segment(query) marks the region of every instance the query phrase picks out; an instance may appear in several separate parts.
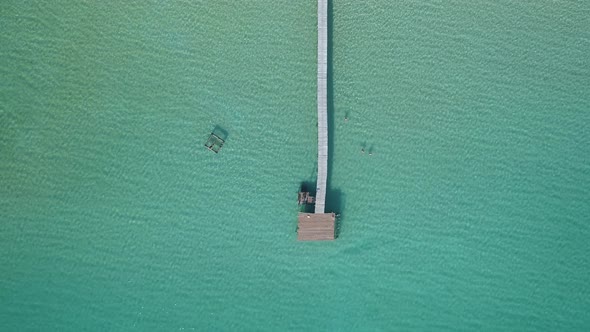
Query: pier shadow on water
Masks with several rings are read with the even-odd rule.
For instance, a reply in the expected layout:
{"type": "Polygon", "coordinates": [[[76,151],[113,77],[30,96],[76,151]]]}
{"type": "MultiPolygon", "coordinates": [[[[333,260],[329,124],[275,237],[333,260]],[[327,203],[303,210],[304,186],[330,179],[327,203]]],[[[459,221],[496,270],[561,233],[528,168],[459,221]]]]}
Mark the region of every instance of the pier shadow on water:
{"type": "Polygon", "coordinates": [[[229,135],[228,131],[226,130],[222,127],[218,125],[216,125],[212,131],[212,133],[216,135],[225,141],[226,141],[229,135]]]}
{"type": "Polygon", "coordinates": [[[345,207],[345,196],[340,189],[328,188],[327,190],[326,205],[326,212],[333,212],[336,214],[335,237],[338,238],[342,224],[343,217],[342,213],[345,207]]]}
{"type": "Polygon", "coordinates": [[[334,81],[333,58],[333,0],[328,0],[328,21],[327,66],[327,89],[328,133],[328,165],[327,194],[330,194],[330,187],[333,168],[335,137],[335,118],[334,95],[334,81]]]}
{"type": "Polygon", "coordinates": [[[327,100],[328,122],[328,173],[326,195],[326,212],[333,212],[337,214],[336,223],[336,237],[338,237],[340,231],[344,213],[345,201],[345,196],[339,188],[332,188],[332,180],[334,157],[335,135],[335,118],[334,95],[334,81],[333,58],[333,0],[328,0],[328,30],[327,71],[328,75],[327,86],[327,100]]]}

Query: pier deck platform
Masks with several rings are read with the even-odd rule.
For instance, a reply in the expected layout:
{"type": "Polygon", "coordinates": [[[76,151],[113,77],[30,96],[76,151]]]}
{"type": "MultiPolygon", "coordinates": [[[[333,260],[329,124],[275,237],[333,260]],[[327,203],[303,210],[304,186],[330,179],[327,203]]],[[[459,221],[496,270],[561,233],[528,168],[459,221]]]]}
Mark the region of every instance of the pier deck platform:
{"type": "Polygon", "coordinates": [[[299,241],[310,241],[335,240],[335,213],[299,213],[298,218],[298,228],[297,232],[299,241]]]}

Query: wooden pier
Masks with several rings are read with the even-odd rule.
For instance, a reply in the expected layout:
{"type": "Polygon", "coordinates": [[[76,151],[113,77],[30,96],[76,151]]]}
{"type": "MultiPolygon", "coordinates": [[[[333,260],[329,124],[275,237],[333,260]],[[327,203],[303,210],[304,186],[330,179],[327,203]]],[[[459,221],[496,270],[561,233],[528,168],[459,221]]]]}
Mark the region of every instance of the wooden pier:
{"type": "Polygon", "coordinates": [[[298,218],[298,227],[297,232],[299,241],[314,241],[335,240],[335,233],[336,217],[335,213],[325,213],[325,206],[327,182],[328,164],[328,113],[327,102],[328,56],[328,0],[318,0],[318,48],[317,89],[318,145],[318,171],[315,198],[308,192],[303,187],[299,194],[298,201],[299,205],[303,207],[303,211],[306,211],[305,207],[315,203],[314,213],[300,212],[298,218]]]}
{"type": "Polygon", "coordinates": [[[328,131],[327,98],[327,79],[328,33],[328,0],[318,0],[318,48],[317,89],[318,136],[318,168],[317,183],[315,203],[315,213],[323,214],[325,211],[325,203],[327,182],[328,162],[328,131]]]}

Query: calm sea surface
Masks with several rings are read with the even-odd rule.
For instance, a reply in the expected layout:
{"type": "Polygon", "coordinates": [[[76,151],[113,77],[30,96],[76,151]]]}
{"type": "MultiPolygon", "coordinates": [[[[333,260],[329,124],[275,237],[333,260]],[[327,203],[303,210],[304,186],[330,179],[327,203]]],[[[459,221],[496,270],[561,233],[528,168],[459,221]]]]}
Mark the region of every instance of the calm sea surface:
{"type": "Polygon", "coordinates": [[[0,3],[0,331],[221,331],[228,330],[489,331],[582,331],[590,328],[590,2],[582,0],[332,1],[331,111],[331,153],[328,208],[341,213],[338,241],[330,243],[300,243],[296,241],[296,193],[302,181],[316,180],[316,1],[268,0],[234,1],[7,1],[0,3]],[[201,146],[216,125],[228,133],[226,145],[217,156],[201,146]]]}

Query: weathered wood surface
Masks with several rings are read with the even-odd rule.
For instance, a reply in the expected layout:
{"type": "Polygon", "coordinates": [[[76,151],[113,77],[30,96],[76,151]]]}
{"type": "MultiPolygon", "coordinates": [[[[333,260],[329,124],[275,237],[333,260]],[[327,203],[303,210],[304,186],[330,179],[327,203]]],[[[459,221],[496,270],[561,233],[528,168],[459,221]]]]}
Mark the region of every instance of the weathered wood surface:
{"type": "Polygon", "coordinates": [[[335,213],[329,213],[317,214],[313,213],[299,213],[298,220],[298,241],[310,241],[335,240],[335,213]]]}

